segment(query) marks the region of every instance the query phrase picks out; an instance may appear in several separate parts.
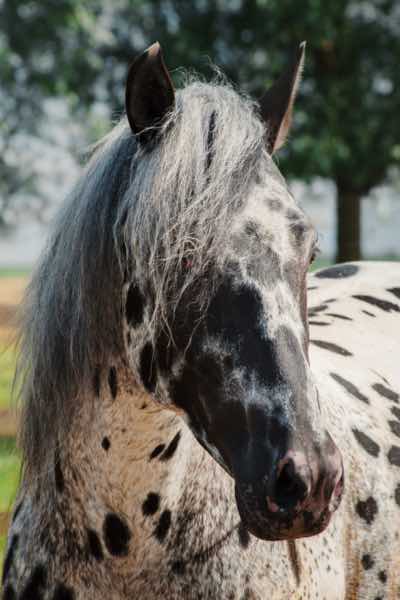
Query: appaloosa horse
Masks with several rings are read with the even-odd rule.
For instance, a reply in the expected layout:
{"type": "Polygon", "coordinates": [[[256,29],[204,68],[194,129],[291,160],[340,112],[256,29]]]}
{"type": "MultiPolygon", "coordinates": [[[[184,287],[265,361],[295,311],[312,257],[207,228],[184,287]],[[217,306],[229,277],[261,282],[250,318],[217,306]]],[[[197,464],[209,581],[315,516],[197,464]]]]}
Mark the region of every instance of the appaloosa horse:
{"type": "Polygon", "coordinates": [[[129,71],[126,94],[126,118],[100,143],[59,217],[45,253],[31,283],[23,310],[20,369],[23,401],[20,438],[23,455],[23,475],[10,530],[3,577],[3,600],[191,599],[228,600],[398,600],[400,596],[400,266],[393,264],[347,264],[324,270],[309,278],[310,332],[307,317],[307,271],[316,251],[316,232],[291,195],[271,156],[286,138],[303,61],[303,44],[289,68],[259,103],[252,103],[225,84],[192,83],[175,93],[158,43],[136,60],[129,71]]]}

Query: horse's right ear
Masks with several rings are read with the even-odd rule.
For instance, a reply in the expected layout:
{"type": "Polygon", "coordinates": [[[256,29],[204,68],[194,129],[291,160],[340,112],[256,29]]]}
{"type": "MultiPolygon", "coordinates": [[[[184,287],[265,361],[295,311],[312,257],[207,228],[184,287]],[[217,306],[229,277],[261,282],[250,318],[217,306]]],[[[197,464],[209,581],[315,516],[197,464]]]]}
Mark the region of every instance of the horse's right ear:
{"type": "Polygon", "coordinates": [[[134,61],[129,69],[127,80],[125,101],[127,118],[134,134],[147,133],[151,135],[151,130],[161,124],[166,114],[173,109],[175,102],[174,88],[164,61],[160,44],[156,42],[134,61]]]}

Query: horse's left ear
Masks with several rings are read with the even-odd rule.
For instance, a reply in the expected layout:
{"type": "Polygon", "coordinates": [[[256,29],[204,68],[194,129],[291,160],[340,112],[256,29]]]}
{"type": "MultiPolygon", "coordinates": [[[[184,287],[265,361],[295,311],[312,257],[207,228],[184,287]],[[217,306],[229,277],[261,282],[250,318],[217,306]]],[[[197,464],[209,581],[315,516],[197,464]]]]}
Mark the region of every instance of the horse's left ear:
{"type": "Polygon", "coordinates": [[[284,144],[291,125],[293,106],[299,85],[304,64],[305,48],[305,42],[302,42],[299,46],[292,61],[285,71],[277,81],[263,96],[259,101],[261,114],[266,124],[267,130],[267,150],[271,155],[284,144]]]}
{"type": "Polygon", "coordinates": [[[127,78],[125,102],[127,118],[134,134],[146,133],[146,129],[151,135],[151,129],[160,125],[168,112],[173,109],[175,102],[174,88],[164,61],[160,44],[156,42],[134,61],[130,67],[127,78]]]}

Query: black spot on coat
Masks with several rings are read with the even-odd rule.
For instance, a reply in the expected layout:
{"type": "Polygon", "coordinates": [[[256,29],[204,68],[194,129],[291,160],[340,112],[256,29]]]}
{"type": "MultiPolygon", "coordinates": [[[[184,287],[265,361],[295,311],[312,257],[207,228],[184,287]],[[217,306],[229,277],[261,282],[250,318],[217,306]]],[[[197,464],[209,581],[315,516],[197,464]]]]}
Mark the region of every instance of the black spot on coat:
{"type": "Polygon", "coordinates": [[[165,444],[160,444],[154,448],[150,455],[149,459],[151,460],[155,458],[161,454],[165,448],[165,444]]]}
{"type": "Polygon", "coordinates": [[[400,438],[400,423],[399,421],[391,420],[388,422],[390,427],[393,434],[400,438]]]}
{"type": "Polygon", "coordinates": [[[97,532],[91,529],[87,530],[88,547],[90,554],[96,559],[94,560],[100,561],[104,559],[104,555],[100,538],[97,533],[97,532]]]}
{"type": "Polygon", "coordinates": [[[245,549],[249,547],[250,541],[250,535],[249,533],[243,524],[244,523],[240,523],[238,527],[238,534],[240,546],[245,549]]]}
{"type": "Polygon", "coordinates": [[[111,444],[109,439],[106,435],[103,439],[101,444],[103,449],[106,451],[108,451],[110,447],[111,444]]]}
{"type": "Polygon", "coordinates": [[[75,596],[74,592],[72,588],[68,587],[61,583],[58,583],[56,587],[53,595],[52,600],[74,600],[75,596]]]}
{"type": "Polygon", "coordinates": [[[363,448],[367,453],[374,457],[376,457],[379,455],[380,449],[379,445],[371,439],[368,435],[363,432],[353,428],[352,430],[354,435],[358,442],[363,448]]]}
{"type": "Polygon", "coordinates": [[[114,400],[116,398],[118,391],[118,385],[116,368],[112,366],[109,370],[108,378],[108,382],[111,394],[114,400]]]}
{"type": "Polygon", "coordinates": [[[361,560],[364,570],[370,570],[374,565],[374,561],[370,555],[371,554],[364,554],[361,560]]]}
{"type": "Polygon", "coordinates": [[[388,453],[388,459],[390,463],[394,466],[400,467],[400,447],[393,445],[390,449],[388,453]]]}
{"type": "Polygon", "coordinates": [[[380,383],[376,383],[372,385],[372,387],[375,391],[385,398],[393,402],[398,403],[399,403],[399,398],[400,398],[399,394],[395,392],[386,386],[380,383]]]}
{"type": "Polygon", "coordinates": [[[400,287],[392,287],[394,288],[389,288],[387,291],[393,294],[398,298],[400,299],[400,287]]]}
{"type": "Polygon", "coordinates": [[[104,539],[108,552],[114,556],[127,556],[129,544],[131,537],[131,533],[124,520],[114,513],[108,513],[104,521],[103,528],[104,539]]]}
{"type": "Polygon", "coordinates": [[[136,284],[131,284],[128,290],[125,311],[126,317],[128,324],[132,327],[136,327],[143,321],[144,307],[144,300],[139,288],[136,284]]]}
{"type": "Polygon", "coordinates": [[[154,359],[154,354],[152,345],[149,341],[143,348],[140,355],[140,376],[144,386],[150,393],[154,392],[156,385],[156,367],[154,359]]]}
{"type": "Polygon", "coordinates": [[[150,492],[145,500],[142,505],[142,511],[145,516],[153,515],[158,511],[160,503],[160,497],[157,493],[151,492],[150,492]]]}
{"type": "Polygon", "coordinates": [[[352,297],[360,300],[369,304],[377,307],[386,312],[400,312],[400,308],[398,305],[388,301],[377,298],[367,295],[357,294],[359,295],[353,295],[352,297]]]}
{"type": "Polygon", "coordinates": [[[172,563],[171,568],[172,572],[177,575],[181,576],[185,574],[186,568],[185,562],[181,560],[177,560],[172,563]]]}
{"type": "Polygon", "coordinates": [[[350,394],[359,400],[369,405],[369,399],[365,395],[361,393],[355,385],[340,375],[332,372],[330,374],[333,379],[338,383],[350,394]]]}
{"type": "Polygon", "coordinates": [[[173,454],[174,455],[179,443],[181,437],[181,433],[179,430],[163,453],[160,458],[161,461],[166,461],[172,458],[173,454]]]}
{"type": "Polygon", "coordinates": [[[356,505],[356,511],[359,516],[369,525],[373,522],[378,511],[378,507],[376,501],[373,497],[369,497],[366,501],[358,501],[356,505]]]}
{"type": "Polygon", "coordinates": [[[379,572],[378,575],[379,580],[383,583],[386,583],[387,581],[387,575],[385,571],[383,570],[379,572]]]}
{"type": "Polygon", "coordinates": [[[161,514],[159,521],[154,531],[154,535],[161,544],[164,541],[168,533],[171,523],[171,510],[164,510],[161,514]]]}
{"type": "Polygon", "coordinates": [[[394,416],[400,421],[400,408],[393,406],[392,408],[391,406],[391,411],[394,416]]]}
{"type": "Polygon", "coordinates": [[[359,268],[357,265],[351,264],[340,264],[321,270],[313,275],[318,278],[339,279],[349,277],[354,275],[358,272],[359,268]]]}
{"type": "Polygon", "coordinates": [[[326,316],[330,316],[334,318],[337,318],[342,320],[353,321],[353,319],[347,316],[336,313],[326,313],[326,316]]]}
{"type": "Polygon", "coordinates": [[[343,356],[352,356],[353,354],[349,351],[341,347],[334,343],[321,340],[310,340],[310,344],[311,343],[318,347],[332,352],[343,356]]]}
{"type": "Polygon", "coordinates": [[[46,585],[47,579],[47,573],[43,565],[36,566],[28,580],[20,596],[20,600],[42,600],[43,596],[44,589],[46,585]]]}
{"type": "Polygon", "coordinates": [[[400,484],[398,484],[396,488],[394,493],[394,497],[395,501],[400,508],[400,484]]]}

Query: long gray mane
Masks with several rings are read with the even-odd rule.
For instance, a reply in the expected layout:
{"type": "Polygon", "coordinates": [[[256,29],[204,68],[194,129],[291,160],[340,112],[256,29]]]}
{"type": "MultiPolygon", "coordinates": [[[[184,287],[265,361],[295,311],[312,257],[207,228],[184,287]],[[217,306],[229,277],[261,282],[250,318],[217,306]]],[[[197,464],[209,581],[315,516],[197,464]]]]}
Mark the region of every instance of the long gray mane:
{"type": "MultiPolygon", "coordinates": [[[[23,403],[20,437],[26,475],[39,473],[48,466],[46,458],[51,457],[68,430],[72,415],[85,391],[91,388],[95,370],[109,365],[112,358],[123,353],[122,326],[122,291],[124,275],[129,265],[139,281],[148,281],[155,292],[154,311],[150,327],[155,329],[161,321],[168,325],[168,315],[179,300],[185,287],[201,276],[222,255],[231,217],[248,194],[256,173],[265,168],[269,159],[264,148],[265,129],[249,100],[240,96],[228,85],[206,84],[195,81],[177,93],[175,109],[165,123],[157,144],[147,149],[138,145],[124,118],[98,146],[85,171],[56,220],[53,232],[28,289],[22,311],[19,370],[23,403]],[[183,283],[178,275],[184,259],[191,261],[183,283]]],[[[208,288],[200,302],[210,293],[208,288]]]]}

